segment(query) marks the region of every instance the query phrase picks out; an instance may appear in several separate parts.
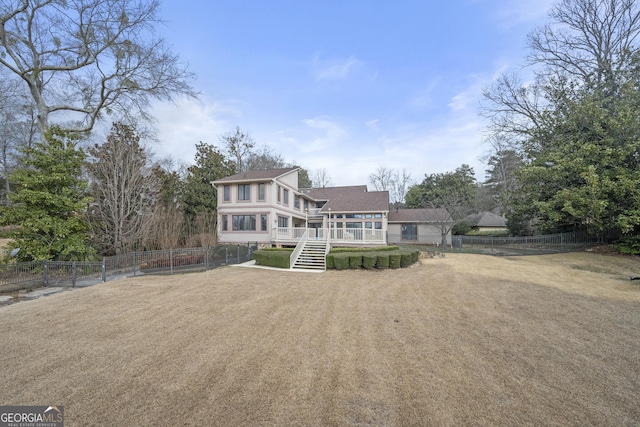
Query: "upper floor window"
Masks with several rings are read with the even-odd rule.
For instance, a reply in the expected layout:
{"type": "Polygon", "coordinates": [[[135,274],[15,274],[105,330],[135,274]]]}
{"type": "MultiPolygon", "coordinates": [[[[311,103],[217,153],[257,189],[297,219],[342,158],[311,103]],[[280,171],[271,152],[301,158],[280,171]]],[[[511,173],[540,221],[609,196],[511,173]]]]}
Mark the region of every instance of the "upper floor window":
{"type": "Polygon", "coordinates": [[[238,185],[238,200],[250,200],[250,185],[248,184],[242,184],[238,185]]]}
{"type": "Polygon", "coordinates": [[[289,205],[289,190],[287,189],[283,189],[283,201],[285,205],[289,205]]]}
{"type": "Polygon", "coordinates": [[[258,185],[258,200],[260,201],[264,201],[265,199],[265,191],[266,185],[265,183],[261,183],[259,184],[258,185]]]}
{"type": "Polygon", "coordinates": [[[299,210],[300,208],[300,196],[298,195],[294,195],[294,207],[299,210]]]}
{"type": "Polygon", "coordinates": [[[224,185],[223,192],[223,199],[226,203],[227,202],[231,200],[230,189],[230,185],[224,185]]]}
{"type": "Polygon", "coordinates": [[[280,202],[281,202],[281,188],[278,184],[277,189],[277,201],[280,202]]]}

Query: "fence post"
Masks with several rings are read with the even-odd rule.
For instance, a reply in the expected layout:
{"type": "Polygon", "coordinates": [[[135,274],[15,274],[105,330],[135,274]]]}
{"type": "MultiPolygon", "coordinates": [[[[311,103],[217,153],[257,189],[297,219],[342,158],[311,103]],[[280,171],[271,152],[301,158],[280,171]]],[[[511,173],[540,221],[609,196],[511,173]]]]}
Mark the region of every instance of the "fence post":
{"type": "Polygon", "coordinates": [[[133,260],[133,264],[132,266],[133,270],[133,274],[135,278],[136,274],[136,254],[135,249],[132,254],[133,260]]]}
{"type": "Polygon", "coordinates": [[[103,257],[102,264],[102,281],[105,282],[106,282],[106,257],[103,257]]]}
{"type": "Polygon", "coordinates": [[[43,276],[44,287],[47,287],[48,285],[48,263],[47,261],[43,261],[43,276]]]}
{"type": "Polygon", "coordinates": [[[77,268],[76,261],[73,261],[72,264],[72,287],[75,288],[77,275],[77,268]]]}
{"type": "Polygon", "coordinates": [[[173,274],[173,251],[170,247],[169,251],[170,267],[170,274],[173,274]]]}

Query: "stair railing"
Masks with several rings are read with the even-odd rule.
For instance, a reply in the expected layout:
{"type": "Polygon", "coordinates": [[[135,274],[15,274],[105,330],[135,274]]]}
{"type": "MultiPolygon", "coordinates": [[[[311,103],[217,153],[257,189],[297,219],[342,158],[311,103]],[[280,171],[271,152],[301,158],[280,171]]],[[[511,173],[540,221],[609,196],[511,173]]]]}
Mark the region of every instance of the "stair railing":
{"type": "Polygon", "coordinates": [[[290,256],[289,270],[290,269],[291,269],[294,265],[307,242],[308,238],[308,228],[303,234],[300,239],[294,250],[290,256]]]}

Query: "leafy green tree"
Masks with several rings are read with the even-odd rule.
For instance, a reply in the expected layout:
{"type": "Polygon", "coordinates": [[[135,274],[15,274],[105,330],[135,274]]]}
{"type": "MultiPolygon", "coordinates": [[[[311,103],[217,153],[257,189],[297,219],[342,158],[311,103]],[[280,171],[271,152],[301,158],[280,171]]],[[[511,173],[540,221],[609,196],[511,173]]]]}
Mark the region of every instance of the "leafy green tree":
{"type": "Polygon", "coordinates": [[[447,246],[447,236],[454,226],[464,220],[473,210],[478,189],[473,169],[469,165],[463,164],[453,172],[426,175],[421,183],[410,188],[405,198],[406,205],[410,208],[432,208],[437,219],[434,223],[441,231],[443,248],[447,246]]]}
{"type": "Polygon", "coordinates": [[[215,233],[215,223],[217,204],[217,189],[210,183],[214,181],[236,173],[236,164],[234,160],[230,160],[213,145],[200,142],[196,146],[195,164],[189,167],[183,191],[183,207],[188,225],[192,233],[215,233]]]}
{"type": "Polygon", "coordinates": [[[92,258],[96,252],[87,242],[88,225],[83,215],[91,198],[86,194],[87,183],[82,177],[82,169],[85,159],[85,154],[77,145],[77,137],[72,133],[53,127],[45,134],[44,140],[24,149],[22,163],[25,167],[14,171],[9,178],[18,185],[17,191],[9,195],[12,206],[7,208],[2,219],[5,224],[15,224],[20,225],[13,237],[12,248],[19,248],[18,259],[22,261],[37,260],[83,260],[92,258]]]}
{"type": "Polygon", "coordinates": [[[536,80],[525,86],[516,75],[503,76],[484,93],[485,103],[484,113],[491,119],[491,133],[512,141],[518,153],[523,153],[524,164],[517,175],[519,186],[514,194],[513,210],[507,215],[510,231],[524,232],[532,222],[546,231],[562,231],[580,228],[596,233],[633,233],[640,229],[640,206],[638,166],[640,131],[640,51],[638,47],[640,36],[640,5],[632,0],[559,0],[550,11],[550,23],[529,35],[529,65],[535,66],[536,80]]]}
{"type": "Polygon", "coordinates": [[[633,82],[628,82],[620,88],[615,98],[603,94],[599,91],[588,93],[575,100],[565,98],[564,107],[554,112],[555,124],[542,143],[544,147],[519,175],[524,191],[534,202],[530,204],[544,230],[561,231],[580,228],[599,234],[612,231],[630,233],[640,225],[640,104],[640,96],[633,82]]]}

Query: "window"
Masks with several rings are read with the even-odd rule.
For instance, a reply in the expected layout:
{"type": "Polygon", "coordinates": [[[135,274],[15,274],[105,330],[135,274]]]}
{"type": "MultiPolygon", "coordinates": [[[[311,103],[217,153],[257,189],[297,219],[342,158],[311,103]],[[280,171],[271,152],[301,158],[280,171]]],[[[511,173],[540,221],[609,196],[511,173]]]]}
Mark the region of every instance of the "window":
{"type": "Polygon", "coordinates": [[[232,215],[232,223],[233,231],[256,231],[256,215],[232,215]]]}
{"type": "Polygon", "coordinates": [[[283,189],[283,201],[285,205],[289,205],[289,190],[287,189],[283,189]]]}
{"type": "Polygon", "coordinates": [[[372,214],[365,214],[365,218],[367,219],[371,219],[372,218],[372,214]]]}
{"type": "Polygon", "coordinates": [[[223,189],[224,196],[223,200],[228,203],[231,199],[230,190],[230,185],[224,185],[224,191],[223,189]]]}
{"type": "Polygon", "coordinates": [[[403,224],[401,227],[402,236],[402,240],[418,240],[417,237],[417,224],[403,224]]]}
{"type": "Polygon", "coordinates": [[[343,228],[343,222],[337,222],[336,224],[336,228],[343,228]]]}
{"type": "Polygon", "coordinates": [[[267,214],[261,214],[260,219],[261,217],[261,231],[267,231],[267,227],[268,223],[267,221],[268,217],[267,214]]]}
{"type": "Polygon", "coordinates": [[[382,214],[380,213],[376,213],[374,216],[374,218],[382,218],[382,214]]]}
{"type": "Polygon", "coordinates": [[[258,200],[263,201],[265,200],[265,192],[266,184],[262,183],[258,184],[258,200]]]}
{"type": "Polygon", "coordinates": [[[362,223],[355,223],[347,222],[346,224],[346,228],[349,229],[361,229],[362,227],[362,223]]]}
{"type": "Polygon", "coordinates": [[[349,219],[357,219],[362,218],[362,214],[346,214],[346,218],[349,219]]]}
{"type": "Polygon", "coordinates": [[[280,202],[281,202],[281,188],[278,184],[277,189],[277,201],[280,202]]]}
{"type": "Polygon", "coordinates": [[[222,231],[228,231],[228,216],[226,215],[222,215],[222,231]]]}
{"type": "Polygon", "coordinates": [[[295,209],[300,209],[300,196],[296,195],[294,195],[294,205],[295,209]]]}
{"type": "Polygon", "coordinates": [[[305,199],[304,202],[304,209],[307,210],[309,209],[309,201],[305,199]]]}
{"type": "Polygon", "coordinates": [[[365,228],[370,229],[374,228],[371,226],[373,225],[372,222],[365,222],[365,228]]]}
{"type": "Polygon", "coordinates": [[[242,184],[238,185],[238,200],[250,200],[250,185],[248,184],[242,184]]]}
{"type": "Polygon", "coordinates": [[[380,229],[381,231],[382,227],[382,222],[375,222],[375,229],[380,229]]]}
{"type": "Polygon", "coordinates": [[[281,228],[287,228],[288,226],[288,219],[289,218],[285,217],[278,216],[278,227],[281,228]]]}

